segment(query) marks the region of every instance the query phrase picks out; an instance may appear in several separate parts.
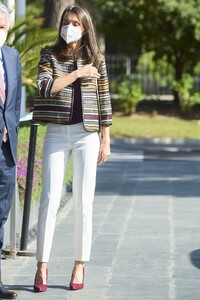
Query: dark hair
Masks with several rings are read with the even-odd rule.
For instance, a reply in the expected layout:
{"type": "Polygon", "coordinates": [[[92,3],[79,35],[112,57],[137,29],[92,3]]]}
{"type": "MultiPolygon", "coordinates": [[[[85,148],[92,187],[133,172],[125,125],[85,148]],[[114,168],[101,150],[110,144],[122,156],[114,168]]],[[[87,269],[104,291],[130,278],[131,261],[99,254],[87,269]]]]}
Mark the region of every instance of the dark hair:
{"type": "Polygon", "coordinates": [[[69,5],[64,11],[61,17],[59,28],[58,36],[56,41],[54,45],[52,46],[56,56],[60,59],[66,59],[68,56],[68,45],[66,45],[66,43],[60,35],[61,29],[63,24],[63,20],[66,13],[73,13],[77,14],[79,21],[81,21],[84,30],[84,34],[82,37],[82,42],[81,46],[83,47],[83,57],[87,59],[97,67],[100,65],[100,52],[97,40],[96,35],[95,29],[90,15],[88,11],[87,10],[82,8],[78,5],[69,5]]]}

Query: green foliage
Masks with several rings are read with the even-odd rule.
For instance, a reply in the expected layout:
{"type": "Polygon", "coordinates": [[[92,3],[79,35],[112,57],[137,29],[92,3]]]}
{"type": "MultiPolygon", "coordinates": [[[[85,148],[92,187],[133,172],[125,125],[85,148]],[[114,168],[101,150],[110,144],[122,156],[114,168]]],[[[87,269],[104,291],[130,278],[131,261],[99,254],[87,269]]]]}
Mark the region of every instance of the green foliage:
{"type": "Polygon", "coordinates": [[[193,0],[189,1],[181,0],[153,0],[149,1],[141,0],[117,0],[113,1],[101,0],[95,0],[102,12],[102,18],[100,28],[105,34],[109,43],[115,46],[115,51],[129,55],[139,54],[143,51],[147,52],[154,51],[155,53],[154,59],[156,61],[163,58],[174,67],[176,80],[180,80],[184,72],[188,72],[192,73],[194,67],[199,59],[200,37],[200,0],[193,0]]]}
{"type": "Polygon", "coordinates": [[[27,5],[26,6],[27,15],[30,15],[34,13],[34,16],[37,18],[42,16],[44,12],[44,0],[26,0],[27,5]]]}
{"type": "Polygon", "coordinates": [[[196,92],[194,92],[194,81],[193,77],[189,74],[184,74],[181,80],[177,81],[173,83],[174,90],[178,93],[180,101],[180,108],[182,112],[189,112],[196,104],[200,104],[200,93],[196,92]]]}
{"type": "Polygon", "coordinates": [[[133,80],[132,76],[126,76],[123,80],[119,86],[118,90],[119,96],[119,107],[123,112],[124,114],[129,115],[130,115],[136,111],[136,107],[138,102],[142,100],[144,97],[142,90],[141,84],[133,81],[133,80]]]}
{"type": "Polygon", "coordinates": [[[57,34],[55,30],[42,28],[43,19],[37,19],[33,16],[29,16],[24,19],[17,21],[15,26],[11,29],[10,29],[7,40],[7,44],[12,47],[14,47],[19,51],[22,64],[23,68],[22,67],[23,84],[27,86],[31,86],[35,87],[36,85],[37,68],[39,60],[41,48],[55,41],[56,34],[57,34]]]}
{"type": "Polygon", "coordinates": [[[154,51],[146,52],[140,55],[136,69],[137,70],[137,74],[145,77],[148,69],[148,77],[156,79],[157,83],[161,86],[166,86],[171,85],[174,80],[174,69],[172,65],[167,61],[166,56],[161,59],[155,60],[155,54],[156,53],[154,51]]]}

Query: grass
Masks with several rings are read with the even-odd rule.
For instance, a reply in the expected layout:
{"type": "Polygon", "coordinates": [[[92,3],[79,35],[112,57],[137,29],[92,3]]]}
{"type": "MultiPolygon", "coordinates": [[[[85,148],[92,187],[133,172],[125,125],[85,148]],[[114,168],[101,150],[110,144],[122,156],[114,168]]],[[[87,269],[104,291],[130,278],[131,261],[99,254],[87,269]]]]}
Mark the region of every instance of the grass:
{"type": "Polygon", "coordinates": [[[130,117],[120,116],[114,115],[113,120],[113,124],[110,128],[112,137],[122,137],[120,136],[129,137],[145,137],[149,138],[154,137],[160,137],[181,138],[185,138],[199,140],[200,138],[200,122],[196,120],[186,120],[173,117],[165,117],[157,116],[155,117],[140,115],[137,114],[130,117]]]}

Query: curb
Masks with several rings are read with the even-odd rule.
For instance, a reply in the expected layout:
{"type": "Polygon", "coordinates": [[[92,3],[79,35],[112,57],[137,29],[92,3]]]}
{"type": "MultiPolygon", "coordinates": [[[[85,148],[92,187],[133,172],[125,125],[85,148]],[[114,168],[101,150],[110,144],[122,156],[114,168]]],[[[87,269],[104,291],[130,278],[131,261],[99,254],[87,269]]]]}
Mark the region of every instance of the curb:
{"type": "Polygon", "coordinates": [[[142,149],[155,150],[176,151],[200,151],[200,140],[187,139],[175,138],[161,138],[156,137],[152,138],[111,138],[111,146],[123,147],[127,147],[133,149],[142,149]]]}

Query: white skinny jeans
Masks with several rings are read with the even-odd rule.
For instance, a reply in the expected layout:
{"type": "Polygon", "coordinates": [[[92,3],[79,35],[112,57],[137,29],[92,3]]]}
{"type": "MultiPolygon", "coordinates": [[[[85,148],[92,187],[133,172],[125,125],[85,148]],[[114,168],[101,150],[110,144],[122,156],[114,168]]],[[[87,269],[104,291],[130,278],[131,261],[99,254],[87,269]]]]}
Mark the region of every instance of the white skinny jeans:
{"type": "Polygon", "coordinates": [[[37,260],[43,262],[48,262],[49,258],[54,234],[57,211],[59,207],[63,185],[64,176],[66,171],[67,164],[70,152],[72,155],[73,177],[73,184],[72,188],[73,192],[74,210],[74,234],[75,260],[84,261],[88,261],[90,257],[92,237],[92,219],[93,203],[96,180],[96,172],[99,149],[99,137],[97,132],[86,132],[83,127],[83,123],[72,125],[62,125],[48,124],[43,149],[42,187],[38,221],[37,248],[37,260]]]}

